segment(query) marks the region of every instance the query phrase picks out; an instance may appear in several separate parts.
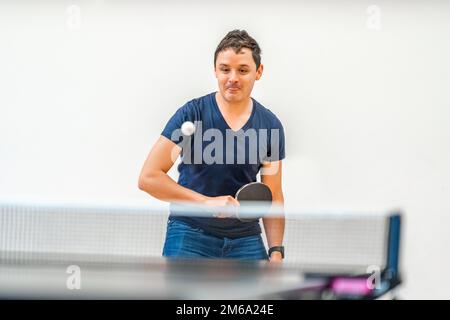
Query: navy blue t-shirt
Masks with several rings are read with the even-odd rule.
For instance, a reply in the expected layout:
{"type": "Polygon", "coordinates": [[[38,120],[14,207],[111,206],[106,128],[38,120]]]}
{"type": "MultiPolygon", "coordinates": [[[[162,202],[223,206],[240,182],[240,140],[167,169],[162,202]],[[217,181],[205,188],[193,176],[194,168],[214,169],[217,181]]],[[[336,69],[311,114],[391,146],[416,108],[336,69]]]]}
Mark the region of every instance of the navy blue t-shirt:
{"type": "MultiPolygon", "coordinates": [[[[245,125],[239,131],[233,131],[228,125],[221,113],[214,92],[199,98],[193,99],[177,110],[168,122],[161,134],[181,147],[181,162],[178,167],[179,173],[178,184],[207,196],[222,196],[227,195],[234,196],[238,189],[247,183],[255,182],[263,161],[275,161],[282,160],[285,156],[285,140],[283,126],[277,117],[269,110],[252,98],[253,104],[251,115],[245,125]],[[187,120],[195,125],[195,133],[189,137],[182,134],[181,127],[187,120]]],[[[172,215],[170,219],[180,219],[191,225],[202,229],[206,232],[216,236],[234,238],[251,235],[260,234],[261,230],[258,222],[243,222],[234,218],[214,218],[177,216],[172,215]]]]}

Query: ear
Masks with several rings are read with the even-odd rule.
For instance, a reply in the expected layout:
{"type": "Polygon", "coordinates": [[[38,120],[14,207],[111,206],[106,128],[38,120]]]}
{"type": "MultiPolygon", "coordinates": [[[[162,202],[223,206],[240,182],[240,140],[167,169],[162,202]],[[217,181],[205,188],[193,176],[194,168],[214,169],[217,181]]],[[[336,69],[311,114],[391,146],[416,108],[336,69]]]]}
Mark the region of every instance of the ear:
{"type": "Polygon", "coordinates": [[[256,72],[256,80],[259,80],[261,78],[263,71],[264,67],[263,64],[260,64],[260,65],[256,72]]]}

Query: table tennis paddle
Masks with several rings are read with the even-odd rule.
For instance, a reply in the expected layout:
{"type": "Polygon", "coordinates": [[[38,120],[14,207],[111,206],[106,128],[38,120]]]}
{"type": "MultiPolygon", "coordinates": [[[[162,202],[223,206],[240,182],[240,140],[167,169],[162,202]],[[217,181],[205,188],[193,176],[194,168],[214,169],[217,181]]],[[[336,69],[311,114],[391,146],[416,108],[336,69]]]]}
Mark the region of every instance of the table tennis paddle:
{"type": "Polygon", "coordinates": [[[270,189],[266,184],[259,182],[251,182],[243,186],[236,192],[235,199],[239,201],[240,205],[240,209],[238,210],[237,217],[240,221],[247,222],[256,221],[262,216],[269,211],[270,207],[272,203],[272,193],[270,189]],[[250,214],[250,210],[245,210],[252,206],[254,206],[255,211],[250,214]],[[245,218],[243,213],[247,213],[245,218]],[[239,211],[242,211],[241,217],[239,211]]]}

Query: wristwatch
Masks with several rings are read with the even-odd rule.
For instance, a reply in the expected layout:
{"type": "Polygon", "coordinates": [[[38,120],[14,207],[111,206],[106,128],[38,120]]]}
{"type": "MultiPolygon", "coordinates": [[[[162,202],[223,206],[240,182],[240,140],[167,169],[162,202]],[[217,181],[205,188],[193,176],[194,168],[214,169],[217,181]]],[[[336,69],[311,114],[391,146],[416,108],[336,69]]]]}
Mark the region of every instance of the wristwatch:
{"type": "Polygon", "coordinates": [[[284,251],[284,246],[273,246],[275,247],[271,247],[268,251],[268,256],[270,257],[272,253],[272,252],[277,251],[281,253],[283,260],[285,256],[284,251]]]}

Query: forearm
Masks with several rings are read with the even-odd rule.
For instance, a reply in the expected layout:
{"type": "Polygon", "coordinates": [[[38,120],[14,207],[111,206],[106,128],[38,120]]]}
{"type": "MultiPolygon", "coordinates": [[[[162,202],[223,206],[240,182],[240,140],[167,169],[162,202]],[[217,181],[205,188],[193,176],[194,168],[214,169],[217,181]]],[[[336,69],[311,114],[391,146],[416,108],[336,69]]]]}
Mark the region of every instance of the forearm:
{"type": "MultiPolygon", "coordinates": [[[[282,189],[282,161],[278,161],[274,162],[268,162],[263,164],[264,171],[261,175],[262,182],[267,184],[271,188],[273,199],[273,205],[267,217],[263,218],[263,222],[269,249],[276,246],[282,246],[283,242],[285,226],[284,209],[283,207],[284,203],[284,197],[282,189]]],[[[278,251],[273,251],[269,257],[270,261],[280,261],[283,257],[282,253],[278,251]]]]}
{"type": "Polygon", "coordinates": [[[284,196],[281,187],[273,189],[273,204],[271,209],[267,217],[263,218],[263,222],[267,240],[268,247],[270,248],[276,246],[282,246],[283,242],[285,228],[284,205],[284,196]]]}
{"type": "Polygon", "coordinates": [[[180,185],[171,178],[164,172],[160,172],[140,178],[139,183],[139,188],[154,197],[160,200],[170,202],[176,201],[183,202],[192,202],[201,203],[207,199],[207,197],[199,193],[184,187],[180,185]]]}
{"type": "Polygon", "coordinates": [[[281,246],[283,243],[284,234],[285,226],[285,217],[267,217],[263,218],[263,222],[267,240],[268,247],[270,248],[274,246],[281,246]]]}

